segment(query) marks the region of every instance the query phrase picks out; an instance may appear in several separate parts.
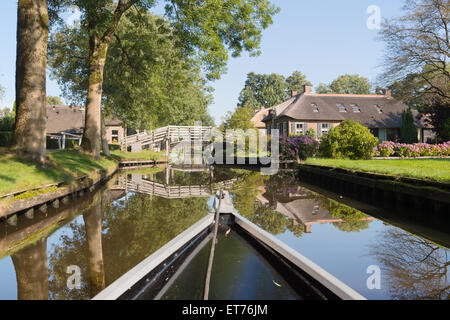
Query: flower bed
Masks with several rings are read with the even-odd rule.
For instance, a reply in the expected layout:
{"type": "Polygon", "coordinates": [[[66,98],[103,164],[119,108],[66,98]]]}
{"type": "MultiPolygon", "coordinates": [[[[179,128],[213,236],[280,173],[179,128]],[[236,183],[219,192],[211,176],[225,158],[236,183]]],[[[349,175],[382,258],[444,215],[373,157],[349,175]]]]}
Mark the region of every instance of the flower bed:
{"type": "Polygon", "coordinates": [[[437,144],[435,145],[424,143],[407,144],[397,143],[389,141],[385,141],[374,148],[374,157],[398,157],[407,158],[428,157],[432,156],[436,157],[445,156],[450,156],[450,141],[442,144],[437,144]]]}
{"type": "Polygon", "coordinates": [[[298,159],[305,160],[309,157],[313,157],[317,152],[319,148],[319,141],[310,136],[302,135],[296,135],[296,136],[285,138],[287,137],[280,137],[280,160],[296,160],[298,159]]]}

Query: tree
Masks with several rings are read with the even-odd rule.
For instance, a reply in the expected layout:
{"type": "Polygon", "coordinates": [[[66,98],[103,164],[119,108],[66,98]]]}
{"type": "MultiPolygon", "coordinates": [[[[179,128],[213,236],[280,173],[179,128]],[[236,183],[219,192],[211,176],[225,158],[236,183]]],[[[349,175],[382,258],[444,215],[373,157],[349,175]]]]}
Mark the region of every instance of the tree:
{"type": "Polygon", "coordinates": [[[245,106],[243,107],[237,107],[234,112],[228,112],[225,120],[221,128],[223,131],[229,129],[240,129],[244,130],[252,129],[256,129],[251,121],[250,121],[254,113],[253,109],[249,107],[245,106]]]}
{"type": "Polygon", "coordinates": [[[61,99],[59,97],[55,96],[47,96],[46,99],[46,104],[49,105],[62,105],[63,103],[61,99]]]}
{"type": "Polygon", "coordinates": [[[331,93],[331,90],[328,85],[324,84],[325,83],[321,83],[316,87],[315,91],[320,94],[324,94],[331,93]]]}
{"type": "Polygon", "coordinates": [[[347,75],[339,76],[336,80],[332,81],[329,87],[331,93],[340,94],[370,94],[371,86],[367,78],[359,76],[357,73],[353,75],[347,75]]]}
{"type": "Polygon", "coordinates": [[[322,94],[326,94],[330,93],[337,94],[371,94],[371,86],[368,79],[357,74],[351,75],[346,74],[338,77],[334,80],[328,85],[321,83],[315,89],[317,93],[322,94]]]}
{"type": "Polygon", "coordinates": [[[418,142],[417,131],[416,126],[415,128],[413,113],[412,115],[411,109],[407,108],[409,109],[403,111],[402,114],[402,123],[400,131],[400,137],[402,142],[405,143],[416,143],[418,142]]]}
{"type": "Polygon", "coordinates": [[[261,108],[261,106],[270,107],[280,104],[289,98],[291,90],[302,92],[304,85],[311,85],[311,83],[306,80],[306,76],[299,71],[295,71],[286,79],[281,75],[275,73],[269,74],[256,74],[252,72],[247,75],[247,79],[239,97],[238,107],[247,106],[256,110],[261,108]]]}
{"type": "MultiPolygon", "coordinates": [[[[272,22],[272,15],[279,11],[266,0],[203,1],[194,3],[178,0],[166,0],[166,13],[181,40],[179,44],[188,55],[197,55],[204,66],[208,78],[215,79],[224,71],[228,55],[228,49],[232,51],[232,56],[238,56],[244,49],[253,55],[257,55],[261,37],[261,31],[269,26],[272,22]]],[[[151,0],[121,0],[117,1],[105,0],[98,2],[79,0],[71,0],[70,4],[77,5],[82,13],[81,24],[85,26],[89,36],[89,65],[88,90],[86,108],[85,130],[83,134],[82,149],[97,158],[100,153],[100,133],[102,89],[105,64],[108,50],[123,14],[133,6],[137,10],[144,13],[155,3],[151,0]]]]}
{"type": "Polygon", "coordinates": [[[392,83],[401,81],[410,75],[415,75],[422,84],[419,91],[433,93],[448,100],[450,96],[449,84],[450,80],[450,72],[448,61],[450,54],[448,19],[449,13],[448,0],[406,0],[403,10],[405,12],[403,16],[385,21],[379,35],[381,41],[386,43],[385,66],[385,72],[381,75],[382,83],[392,83]],[[443,77],[442,81],[435,81],[435,77],[443,77]]]}
{"type": "Polygon", "coordinates": [[[16,82],[16,103],[17,101],[15,128],[13,140],[11,148],[18,154],[23,155],[30,159],[41,163],[45,161],[46,145],[46,106],[45,102],[46,86],[46,61],[47,43],[49,28],[49,21],[47,0],[36,0],[32,1],[22,0],[18,0],[17,36],[16,82]]]}
{"type": "MultiPolygon", "coordinates": [[[[106,115],[114,114],[125,122],[128,127],[144,130],[167,125],[192,125],[199,120],[205,125],[213,124],[207,108],[211,100],[210,92],[198,68],[190,58],[185,56],[177,44],[180,40],[165,20],[158,16],[147,13],[141,13],[136,10],[129,10],[122,18],[109,48],[104,72],[102,112],[106,115]]],[[[81,103],[87,98],[89,42],[87,30],[81,26],[77,27],[61,26],[57,32],[51,36],[49,43],[49,63],[52,74],[57,80],[64,94],[74,103],[81,103]]]]}
{"type": "Polygon", "coordinates": [[[261,108],[261,106],[269,107],[280,104],[288,98],[287,89],[287,84],[284,76],[273,73],[269,75],[267,74],[256,74],[252,72],[247,75],[247,79],[239,97],[238,107],[243,107],[245,106],[256,110],[261,108]]]}
{"type": "Polygon", "coordinates": [[[0,101],[3,97],[5,92],[4,88],[0,85],[0,101]]]}
{"type": "Polygon", "coordinates": [[[448,99],[444,99],[440,97],[435,96],[434,98],[426,101],[421,105],[420,104],[419,110],[422,114],[429,115],[425,120],[425,122],[432,126],[434,132],[436,133],[438,142],[445,142],[450,141],[450,103],[448,99]]]}
{"type": "Polygon", "coordinates": [[[287,90],[290,91],[295,91],[299,93],[304,91],[304,86],[312,86],[311,82],[307,80],[305,75],[299,71],[294,71],[286,80],[287,86],[287,90]]]}

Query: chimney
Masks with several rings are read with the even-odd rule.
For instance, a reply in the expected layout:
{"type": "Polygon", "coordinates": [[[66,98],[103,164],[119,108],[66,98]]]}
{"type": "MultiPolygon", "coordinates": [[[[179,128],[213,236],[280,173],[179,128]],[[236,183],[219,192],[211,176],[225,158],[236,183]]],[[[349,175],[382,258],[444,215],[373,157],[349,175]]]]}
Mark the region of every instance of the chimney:
{"type": "Polygon", "coordinates": [[[298,95],[298,91],[294,90],[291,90],[291,97],[293,97],[297,95],[298,95]]]}
{"type": "Polygon", "coordinates": [[[312,87],[308,85],[304,85],[304,93],[311,93],[312,89],[312,87]]]}
{"type": "Polygon", "coordinates": [[[385,97],[389,99],[392,98],[392,94],[391,89],[386,89],[385,92],[385,97]]]}

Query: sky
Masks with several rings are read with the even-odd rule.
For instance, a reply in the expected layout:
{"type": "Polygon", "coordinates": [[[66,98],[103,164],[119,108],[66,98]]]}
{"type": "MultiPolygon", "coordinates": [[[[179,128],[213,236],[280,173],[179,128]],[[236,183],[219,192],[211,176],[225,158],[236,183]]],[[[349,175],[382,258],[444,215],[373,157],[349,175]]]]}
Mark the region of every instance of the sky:
{"type": "MultiPolygon", "coordinates": [[[[227,74],[210,84],[214,89],[214,102],[209,108],[211,114],[218,125],[228,111],[232,111],[237,105],[239,94],[243,87],[248,73],[277,73],[288,77],[293,71],[298,70],[305,74],[315,87],[320,83],[329,83],[339,76],[345,74],[358,74],[367,78],[374,84],[382,70],[381,66],[384,50],[384,44],[376,39],[378,30],[367,27],[367,20],[372,21],[373,11],[368,12],[369,6],[376,6],[380,9],[381,19],[388,19],[401,15],[402,0],[280,0],[272,0],[280,9],[271,26],[262,32],[261,55],[257,57],[250,57],[245,53],[237,58],[229,58],[227,74]]],[[[15,99],[15,79],[17,0],[0,0],[0,85],[5,88],[5,94],[0,101],[0,107],[11,107],[15,99]]],[[[60,96],[64,100],[56,82],[47,77],[47,95],[60,96]]],[[[161,12],[160,7],[155,9],[156,13],[161,12]]]]}

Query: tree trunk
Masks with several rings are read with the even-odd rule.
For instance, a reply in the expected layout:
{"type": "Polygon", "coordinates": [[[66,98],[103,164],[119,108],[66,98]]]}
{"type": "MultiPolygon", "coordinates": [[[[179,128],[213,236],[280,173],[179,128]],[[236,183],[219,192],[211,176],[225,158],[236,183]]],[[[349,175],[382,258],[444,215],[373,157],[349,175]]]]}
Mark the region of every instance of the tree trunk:
{"type": "Polygon", "coordinates": [[[106,157],[110,157],[110,154],[108,142],[106,138],[106,133],[105,120],[102,112],[101,117],[101,131],[102,147],[103,153],[106,157]]]}
{"type": "Polygon", "coordinates": [[[47,0],[18,0],[17,40],[16,81],[16,118],[13,142],[11,148],[18,154],[23,155],[31,159],[42,163],[45,159],[46,147],[46,72],[47,44],[49,28],[48,21],[48,13],[47,0]]]}
{"type": "Polygon", "coordinates": [[[86,152],[90,154],[97,159],[100,157],[101,133],[101,103],[102,91],[103,75],[108,47],[108,42],[101,41],[96,35],[91,35],[89,41],[90,50],[89,55],[90,66],[89,64],[89,83],[85,117],[85,125],[81,147],[86,152]]]}
{"type": "Polygon", "coordinates": [[[17,288],[18,300],[47,300],[49,291],[48,284],[47,244],[46,243],[47,239],[43,238],[21,250],[15,253],[11,257],[15,269],[17,281],[17,288]]]}
{"type": "Polygon", "coordinates": [[[84,220],[89,253],[89,265],[90,277],[91,297],[95,296],[99,292],[105,288],[105,281],[104,266],[102,246],[102,220],[103,216],[102,199],[101,191],[97,196],[97,201],[94,206],[90,210],[83,214],[83,218],[84,220]]]}

